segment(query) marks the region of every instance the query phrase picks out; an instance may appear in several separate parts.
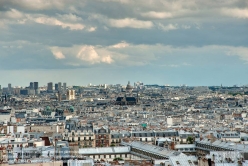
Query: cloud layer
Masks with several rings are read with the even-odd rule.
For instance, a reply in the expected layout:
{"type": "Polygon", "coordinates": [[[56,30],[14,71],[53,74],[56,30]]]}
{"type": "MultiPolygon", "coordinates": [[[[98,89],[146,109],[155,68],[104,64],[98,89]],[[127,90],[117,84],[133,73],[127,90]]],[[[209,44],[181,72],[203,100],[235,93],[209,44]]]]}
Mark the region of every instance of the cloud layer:
{"type": "MultiPolygon", "coordinates": [[[[210,66],[217,69],[220,65],[228,71],[232,71],[234,67],[239,68],[242,66],[242,70],[248,70],[248,42],[247,30],[248,24],[248,1],[244,0],[228,0],[224,1],[220,0],[199,1],[191,0],[186,1],[182,0],[171,1],[167,0],[149,0],[145,2],[142,0],[98,0],[94,1],[86,0],[82,1],[78,0],[73,0],[69,1],[65,0],[43,0],[34,0],[31,2],[27,0],[0,0],[0,39],[0,68],[7,71],[12,70],[40,70],[45,69],[54,70],[59,69],[68,70],[91,68],[91,69],[104,68],[111,70],[110,74],[121,68],[128,68],[126,73],[133,73],[133,70],[138,70],[142,69],[141,75],[145,72],[155,71],[179,70],[184,71],[192,69],[192,73],[197,73],[202,66],[210,66]]],[[[247,79],[239,79],[242,82],[248,81],[247,79]]],[[[226,75],[226,71],[221,74],[226,75]]]]}

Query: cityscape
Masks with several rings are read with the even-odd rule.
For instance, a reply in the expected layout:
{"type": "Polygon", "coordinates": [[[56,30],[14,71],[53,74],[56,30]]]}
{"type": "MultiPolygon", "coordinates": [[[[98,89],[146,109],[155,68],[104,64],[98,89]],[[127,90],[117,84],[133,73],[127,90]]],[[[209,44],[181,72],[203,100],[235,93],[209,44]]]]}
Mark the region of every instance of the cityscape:
{"type": "Polygon", "coordinates": [[[248,166],[248,20],[248,0],[53,0],[0,0],[0,166],[248,166]]]}
{"type": "Polygon", "coordinates": [[[12,86],[10,82],[7,87],[1,87],[0,118],[1,127],[0,146],[0,157],[1,165],[40,165],[81,165],[86,166],[101,165],[105,166],[116,165],[157,165],[172,166],[181,165],[185,166],[200,165],[248,165],[248,117],[247,113],[248,99],[248,86],[233,86],[229,87],[219,86],[198,86],[192,87],[185,85],[180,86],[158,85],[146,85],[140,81],[132,83],[128,81],[126,85],[116,84],[110,85],[106,84],[79,86],[67,86],[66,82],[48,82],[46,86],[39,86],[39,82],[31,82],[25,87],[12,86]]]}

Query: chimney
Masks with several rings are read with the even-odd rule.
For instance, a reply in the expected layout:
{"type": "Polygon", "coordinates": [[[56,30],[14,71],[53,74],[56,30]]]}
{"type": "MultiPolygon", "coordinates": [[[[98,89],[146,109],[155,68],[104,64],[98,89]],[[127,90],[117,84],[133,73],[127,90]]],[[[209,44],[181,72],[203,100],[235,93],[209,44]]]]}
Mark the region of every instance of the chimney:
{"type": "Polygon", "coordinates": [[[208,166],[212,166],[212,164],[211,159],[208,159],[208,166]]]}
{"type": "Polygon", "coordinates": [[[215,155],[213,153],[212,158],[212,160],[215,161],[215,155]]]}

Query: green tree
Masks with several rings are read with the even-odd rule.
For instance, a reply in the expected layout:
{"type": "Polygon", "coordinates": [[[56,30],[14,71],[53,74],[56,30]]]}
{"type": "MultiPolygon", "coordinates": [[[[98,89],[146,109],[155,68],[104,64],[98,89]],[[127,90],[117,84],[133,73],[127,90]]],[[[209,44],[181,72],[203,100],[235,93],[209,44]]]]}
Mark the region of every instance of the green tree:
{"type": "Polygon", "coordinates": [[[117,157],[112,160],[114,161],[120,161],[124,160],[120,157],[117,157]]]}
{"type": "Polygon", "coordinates": [[[192,137],[190,136],[189,136],[186,141],[188,142],[186,143],[193,144],[194,141],[192,137]]]}

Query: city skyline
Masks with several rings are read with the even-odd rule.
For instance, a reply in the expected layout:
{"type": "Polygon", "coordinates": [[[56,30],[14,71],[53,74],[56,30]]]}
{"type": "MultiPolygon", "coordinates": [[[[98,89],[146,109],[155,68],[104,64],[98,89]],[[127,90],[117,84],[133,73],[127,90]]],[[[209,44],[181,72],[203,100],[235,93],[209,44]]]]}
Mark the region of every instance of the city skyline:
{"type": "Polygon", "coordinates": [[[1,84],[6,85],[10,82],[14,85],[26,85],[31,80],[36,80],[43,85],[50,81],[56,82],[65,81],[70,85],[110,83],[120,83],[124,84],[129,80],[133,82],[139,80],[149,84],[160,84],[179,85],[184,84],[192,86],[203,85],[209,86],[222,84],[227,86],[248,84],[248,38],[247,34],[248,2],[244,0],[216,1],[172,1],[146,1],[115,0],[81,1],[77,0],[69,1],[49,1],[44,2],[37,0],[31,2],[24,0],[13,1],[4,0],[0,1],[0,39],[0,66],[1,84]]]}
{"type": "MultiPolygon", "coordinates": [[[[103,84],[110,85],[118,85],[125,86],[130,82],[130,85],[134,86],[133,85],[139,82],[145,85],[150,85],[167,86],[176,87],[180,86],[195,87],[233,87],[248,87],[248,84],[241,84],[227,85],[223,84],[217,85],[190,85],[184,84],[174,85],[166,84],[150,83],[146,83],[141,80],[138,81],[127,81],[123,83],[118,82],[114,83],[95,83],[89,82],[84,84],[80,83],[76,84],[68,84],[68,82],[62,82],[60,81],[56,82],[56,81],[43,82],[35,81],[39,84],[38,87],[48,87],[48,84],[51,83],[54,90],[55,89],[59,87],[59,83],[61,83],[61,87],[64,87],[64,85],[62,85],[62,83],[66,85],[66,87],[79,86],[83,87],[92,86],[105,85],[103,84]]],[[[10,82],[6,83],[8,84],[1,84],[0,82],[0,89],[3,88],[8,88],[10,84],[11,87],[15,87],[30,88],[31,84],[35,82],[28,82],[23,84],[14,84],[10,82]]],[[[30,89],[34,89],[34,87],[33,87],[30,89]]]]}

